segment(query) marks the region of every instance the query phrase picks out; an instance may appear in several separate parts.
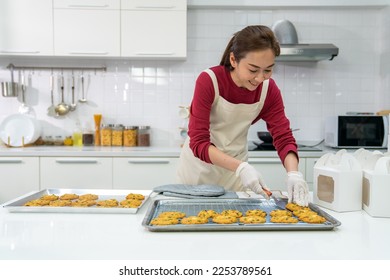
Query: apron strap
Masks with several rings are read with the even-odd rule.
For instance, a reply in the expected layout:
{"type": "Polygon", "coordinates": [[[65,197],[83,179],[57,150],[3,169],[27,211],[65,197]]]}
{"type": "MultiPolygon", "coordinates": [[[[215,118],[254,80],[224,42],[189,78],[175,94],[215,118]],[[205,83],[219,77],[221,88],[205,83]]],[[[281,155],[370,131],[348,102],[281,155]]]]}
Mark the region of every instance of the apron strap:
{"type": "Polygon", "coordinates": [[[206,72],[210,77],[212,81],[214,89],[215,94],[213,104],[215,103],[218,98],[220,94],[219,93],[219,89],[217,79],[215,74],[211,69],[207,69],[203,71],[206,72]]]}
{"type": "Polygon", "coordinates": [[[263,103],[266,98],[268,90],[269,84],[269,79],[263,81],[261,95],[260,99],[260,103],[263,103]]]}

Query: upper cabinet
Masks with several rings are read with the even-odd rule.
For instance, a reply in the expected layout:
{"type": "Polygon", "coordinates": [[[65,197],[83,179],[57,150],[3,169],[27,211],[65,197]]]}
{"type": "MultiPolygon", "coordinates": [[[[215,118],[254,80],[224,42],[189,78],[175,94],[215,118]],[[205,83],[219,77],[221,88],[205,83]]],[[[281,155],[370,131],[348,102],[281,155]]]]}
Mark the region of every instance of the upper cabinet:
{"type": "Polygon", "coordinates": [[[186,58],[187,16],[187,10],[186,1],[180,0],[121,0],[121,56],[128,57],[139,57],[143,58],[147,57],[158,58],[186,58]]]}
{"type": "Polygon", "coordinates": [[[80,1],[70,0],[54,0],[54,54],[57,56],[91,56],[95,57],[104,56],[120,56],[120,4],[119,0],[84,0],[80,1]]]}
{"type": "Polygon", "coordinates": [[[46,56],[53,55],[53,28],[52,5],[52,0],[0,0],[0,55],[7,55],[32,56],[46,56]]]}

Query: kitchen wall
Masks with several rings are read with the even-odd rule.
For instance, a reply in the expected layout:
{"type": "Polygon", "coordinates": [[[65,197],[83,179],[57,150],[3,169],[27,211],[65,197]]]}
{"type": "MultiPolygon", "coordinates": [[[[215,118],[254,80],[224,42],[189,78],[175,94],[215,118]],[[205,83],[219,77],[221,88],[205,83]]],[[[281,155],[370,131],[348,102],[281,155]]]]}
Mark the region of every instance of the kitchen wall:
{"type": "MultiPolygon", "coordinates": [[[[105,65],[109,68],[106,72],[85,72],[87,103],[83,104],[79,103],[75,111],[62,118],[47,117],[47,109],[50,105],[49,71],[25,70],[29,82],[26,97],[27,104],[32,107],[38,119],[42,120],[44,128],[43,135],[69,135],[78,119],[84,126],[93,126],[93,113],[102,113],[105,123],[121,123],[127,125],[150,125],[152,129],[152,146],[179,146],[182,141],[178,127],[185,126],[186,122],[178,117],[178,105],[190,105],[196,76],[205,68],[218,64],[223,51],[231,35],[247,25],[262,24],[270,26],[279,19],[288,19],[295,24],[300,43],[332,43],[339,47],[339,56],[332,61],[297,63],[278,62],[273,76],[282,91],[287,114],[291,121],[291,128],[301,128],[294,134],[299,141],[320,141],[323,137],[323,120],[327,115],[342,114],[349,111],[376,111],[390,108],[390,50],[390,8],[383,9],[371,8],[323,8],[319,9],[236,10],[228,9],[188,9],[188,56],[185,61],[102,59],[0,58],[0,80],[10,80],[10,73],[5,67],[11,62],[16,65],[87,66],[91,67],[105,65]]],[[[19,98],[4,98],[0,96],[0,121],[10,114],[17,113],[21,103],[19,98]]],[[[70,71],[63,71],[66,78],[65,101],[70,102],[70,71]]],[[[255,131],[264,129],[264,123],[258,123],[251,128],[249,138],[256,139],[255,131]]],[[[80,97],[81,91],[79,77],[81,73],[76,70],[76,98],[80,97]]],[[[59,89],[56,85],[55,102],[59,102],[59,89]]],[[[54,71],[55,76],[60,75],[59,71],[54,71]]]]}

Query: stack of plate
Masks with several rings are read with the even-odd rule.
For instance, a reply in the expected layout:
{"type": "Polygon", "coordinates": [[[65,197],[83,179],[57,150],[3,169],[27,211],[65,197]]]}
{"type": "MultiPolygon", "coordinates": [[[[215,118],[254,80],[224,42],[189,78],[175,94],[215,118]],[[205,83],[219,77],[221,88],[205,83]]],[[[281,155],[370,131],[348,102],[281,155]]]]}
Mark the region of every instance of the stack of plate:
{"type": "Polygon", "coordinates": [[[41,131],[41,126],[39,121],[31,116],[19,114],[15,114],[7,117],[3,120],[0,126],[0,139],[6,144],[10,146],[17,147],[33,143],[40,137],[41,131]]]}

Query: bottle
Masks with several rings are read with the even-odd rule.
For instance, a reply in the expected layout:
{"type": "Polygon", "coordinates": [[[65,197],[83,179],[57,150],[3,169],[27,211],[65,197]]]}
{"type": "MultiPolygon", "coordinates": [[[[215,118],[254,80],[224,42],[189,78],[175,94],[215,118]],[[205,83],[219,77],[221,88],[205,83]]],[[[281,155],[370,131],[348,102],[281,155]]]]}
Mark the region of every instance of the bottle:
{"type": "Polygon", "coordinates": [[[73,140],[73,146],[81,146],[83,145],[82,138],[82,131],[81,126],[79,121],[77,121],[76,124],[76,126],[73,132],[72,138],[73,140]]]}
{"type": "Polygon", "coordinates": [[[88,123],[84,126],[82,137],[82,141],[84,146],[90,146],[94,145],[94,134],[93,129],[92,129],[90,124],[88,123]]]}
{"type": "Polygon", "coordinates": [[[100,146],[101,144],[101,135],[100,128],[101,124],[102,116],[101,114],[95,114],[94,117],[95,130],[94,141],[95,146],[100,146]]]}
{"type": "Polygon", "coordinates": [[[150,126],[139,126],[138,131],[138,136],[137,143],[138,141],[138,146],[150,146],[150,126]]]}

